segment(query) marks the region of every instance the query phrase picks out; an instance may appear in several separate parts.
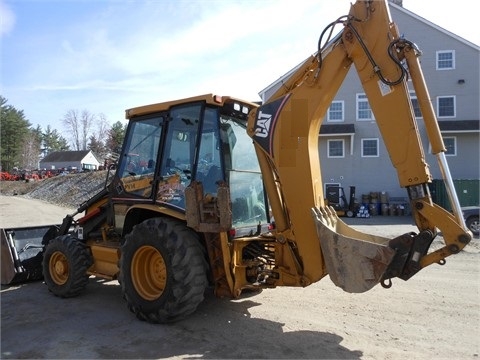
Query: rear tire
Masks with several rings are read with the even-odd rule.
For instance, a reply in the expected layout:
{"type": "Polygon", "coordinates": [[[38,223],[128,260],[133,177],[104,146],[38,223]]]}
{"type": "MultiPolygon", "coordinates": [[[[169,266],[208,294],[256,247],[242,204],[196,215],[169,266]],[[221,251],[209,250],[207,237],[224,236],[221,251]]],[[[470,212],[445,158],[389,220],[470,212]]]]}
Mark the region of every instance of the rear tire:
{"type": "Polygon", "coordinates": [[[71,235],[65,235],[52,239],[47,245],[43,256],[43,260],[42,264],[44,280],[49,289],[55,296],[64,297],[73,297],[79,295],[85,288],[88,283],[89,276],[87,273],[88,268],[93,264],[93,259],[88,247],[79,240],[71,235]]]}
{"type": "Polygon", "coordinates": [[[480,231],[479,221],[479,217],[474,216],[467,219],[466,224],[467,228],[475,235],[479,235],[480,231]]]}
{"type": "Polygon", "coordinates": [[[208,284],[207,277],[207,264],[202,246],[198,235],[184,224],[174,220],[163,218],[151,218],[135,226],[125,239],[121,254],[119,283],[121,284],[123,295],[129,309],[141,320],[153,323],[167,323],[181,319],[194,312],[204,298],[204,293],[208,284]]]}

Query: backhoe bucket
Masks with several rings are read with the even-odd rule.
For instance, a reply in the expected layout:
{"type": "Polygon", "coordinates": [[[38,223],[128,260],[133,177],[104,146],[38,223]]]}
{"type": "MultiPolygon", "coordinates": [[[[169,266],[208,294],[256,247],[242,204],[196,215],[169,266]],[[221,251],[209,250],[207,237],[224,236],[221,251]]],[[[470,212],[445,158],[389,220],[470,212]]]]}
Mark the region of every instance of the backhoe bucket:
{"type": "Polygon", "coordinates": [[[48,225],[44,226],[19,228],[5,229],[0,229],[1,249],[1,284],[6,285],[31,280],[37,280],[42,279],[42,257],[43,245],[50,239],[56,236],[58,225],[48,225]]]}
{"type": "Polygon", "coordinates": [[[388,267],[394,258],[396,251],[387,245],[390,239],[359,232],[349,226],[339,219],[333,208],[312,208],[312,215],[316,223],[317,233],[319,238],[325,264],[331,279],[335,285],[350,293],[361,293],[370,289],[381,281],[388,267]]]}

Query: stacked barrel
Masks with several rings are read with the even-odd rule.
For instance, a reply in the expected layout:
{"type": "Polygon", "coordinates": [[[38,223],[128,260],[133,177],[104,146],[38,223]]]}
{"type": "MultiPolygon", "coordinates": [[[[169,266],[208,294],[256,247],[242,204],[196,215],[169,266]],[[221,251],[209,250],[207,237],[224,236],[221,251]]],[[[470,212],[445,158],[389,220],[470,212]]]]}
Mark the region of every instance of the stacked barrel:
{"type": "Polygon", "coordinates": [[[361,208],[364,209],[363,213],[367,212],[371,216],[381,215],[384,216],[401,216],[406,215],[406,204],[401,201],[391,201],[387,192],[385,190],[380,192],[371,192],[368,194],[362,194],[361,208]]]}

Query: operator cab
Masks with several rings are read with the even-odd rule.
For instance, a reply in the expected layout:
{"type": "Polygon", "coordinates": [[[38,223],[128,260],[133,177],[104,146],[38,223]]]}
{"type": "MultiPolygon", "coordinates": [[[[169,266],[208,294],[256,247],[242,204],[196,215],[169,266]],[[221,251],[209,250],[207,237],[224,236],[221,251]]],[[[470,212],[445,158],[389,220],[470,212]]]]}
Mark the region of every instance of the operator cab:
{"type": "Polygon", "coordinates": [[[220,102],[211,101],[212,95],[207,95],[202,99],[198,97],[190,101],[186,100],[147,106],[130,110],[141,114],[132,116],[127,111],[127,116],[130,120],[117,172],[115,192],[130,202],[154,203],[185,214],[185,189],[194,180],[201,182],[204,190],[204,196],[216,196],[218,182],[227,182],[230,191],[232,212],[232,227],[236,237],[257,234],[260,224],[262,229],[266,229],[268,220],[267,205],[260,169],[252,141],[246,131],[248,111],[255,105],[224,97],[220,102]]]}

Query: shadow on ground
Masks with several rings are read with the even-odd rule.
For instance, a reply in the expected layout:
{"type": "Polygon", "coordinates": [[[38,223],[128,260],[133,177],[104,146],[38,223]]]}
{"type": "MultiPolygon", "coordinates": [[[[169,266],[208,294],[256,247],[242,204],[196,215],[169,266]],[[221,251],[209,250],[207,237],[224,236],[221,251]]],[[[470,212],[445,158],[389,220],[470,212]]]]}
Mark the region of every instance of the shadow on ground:
{"type": "Polygon", "coordinates": [[[333,333],[317,331],[284,331],[282,323],[252,317],[248,309],[260,305],[250,297],[234,301],[207,296],[196,312],[185,320],[169,325],[152,325],[139,320],[127,310],[118,282],[102,282],[92,278],[84,294],[76,298],[61,299],[50,294],[43,282],[33,282],[11,287],[2,287],[1,300],[2,321],[1,326],[1,358],[46,358],[57,359],[62,358],[91,359],[95,358],[114,359],[156,359],[161,358],[204,359],[275,358],[360,359],[363,352],[348,349],[340,345],[342,337],[333,333]]]}

